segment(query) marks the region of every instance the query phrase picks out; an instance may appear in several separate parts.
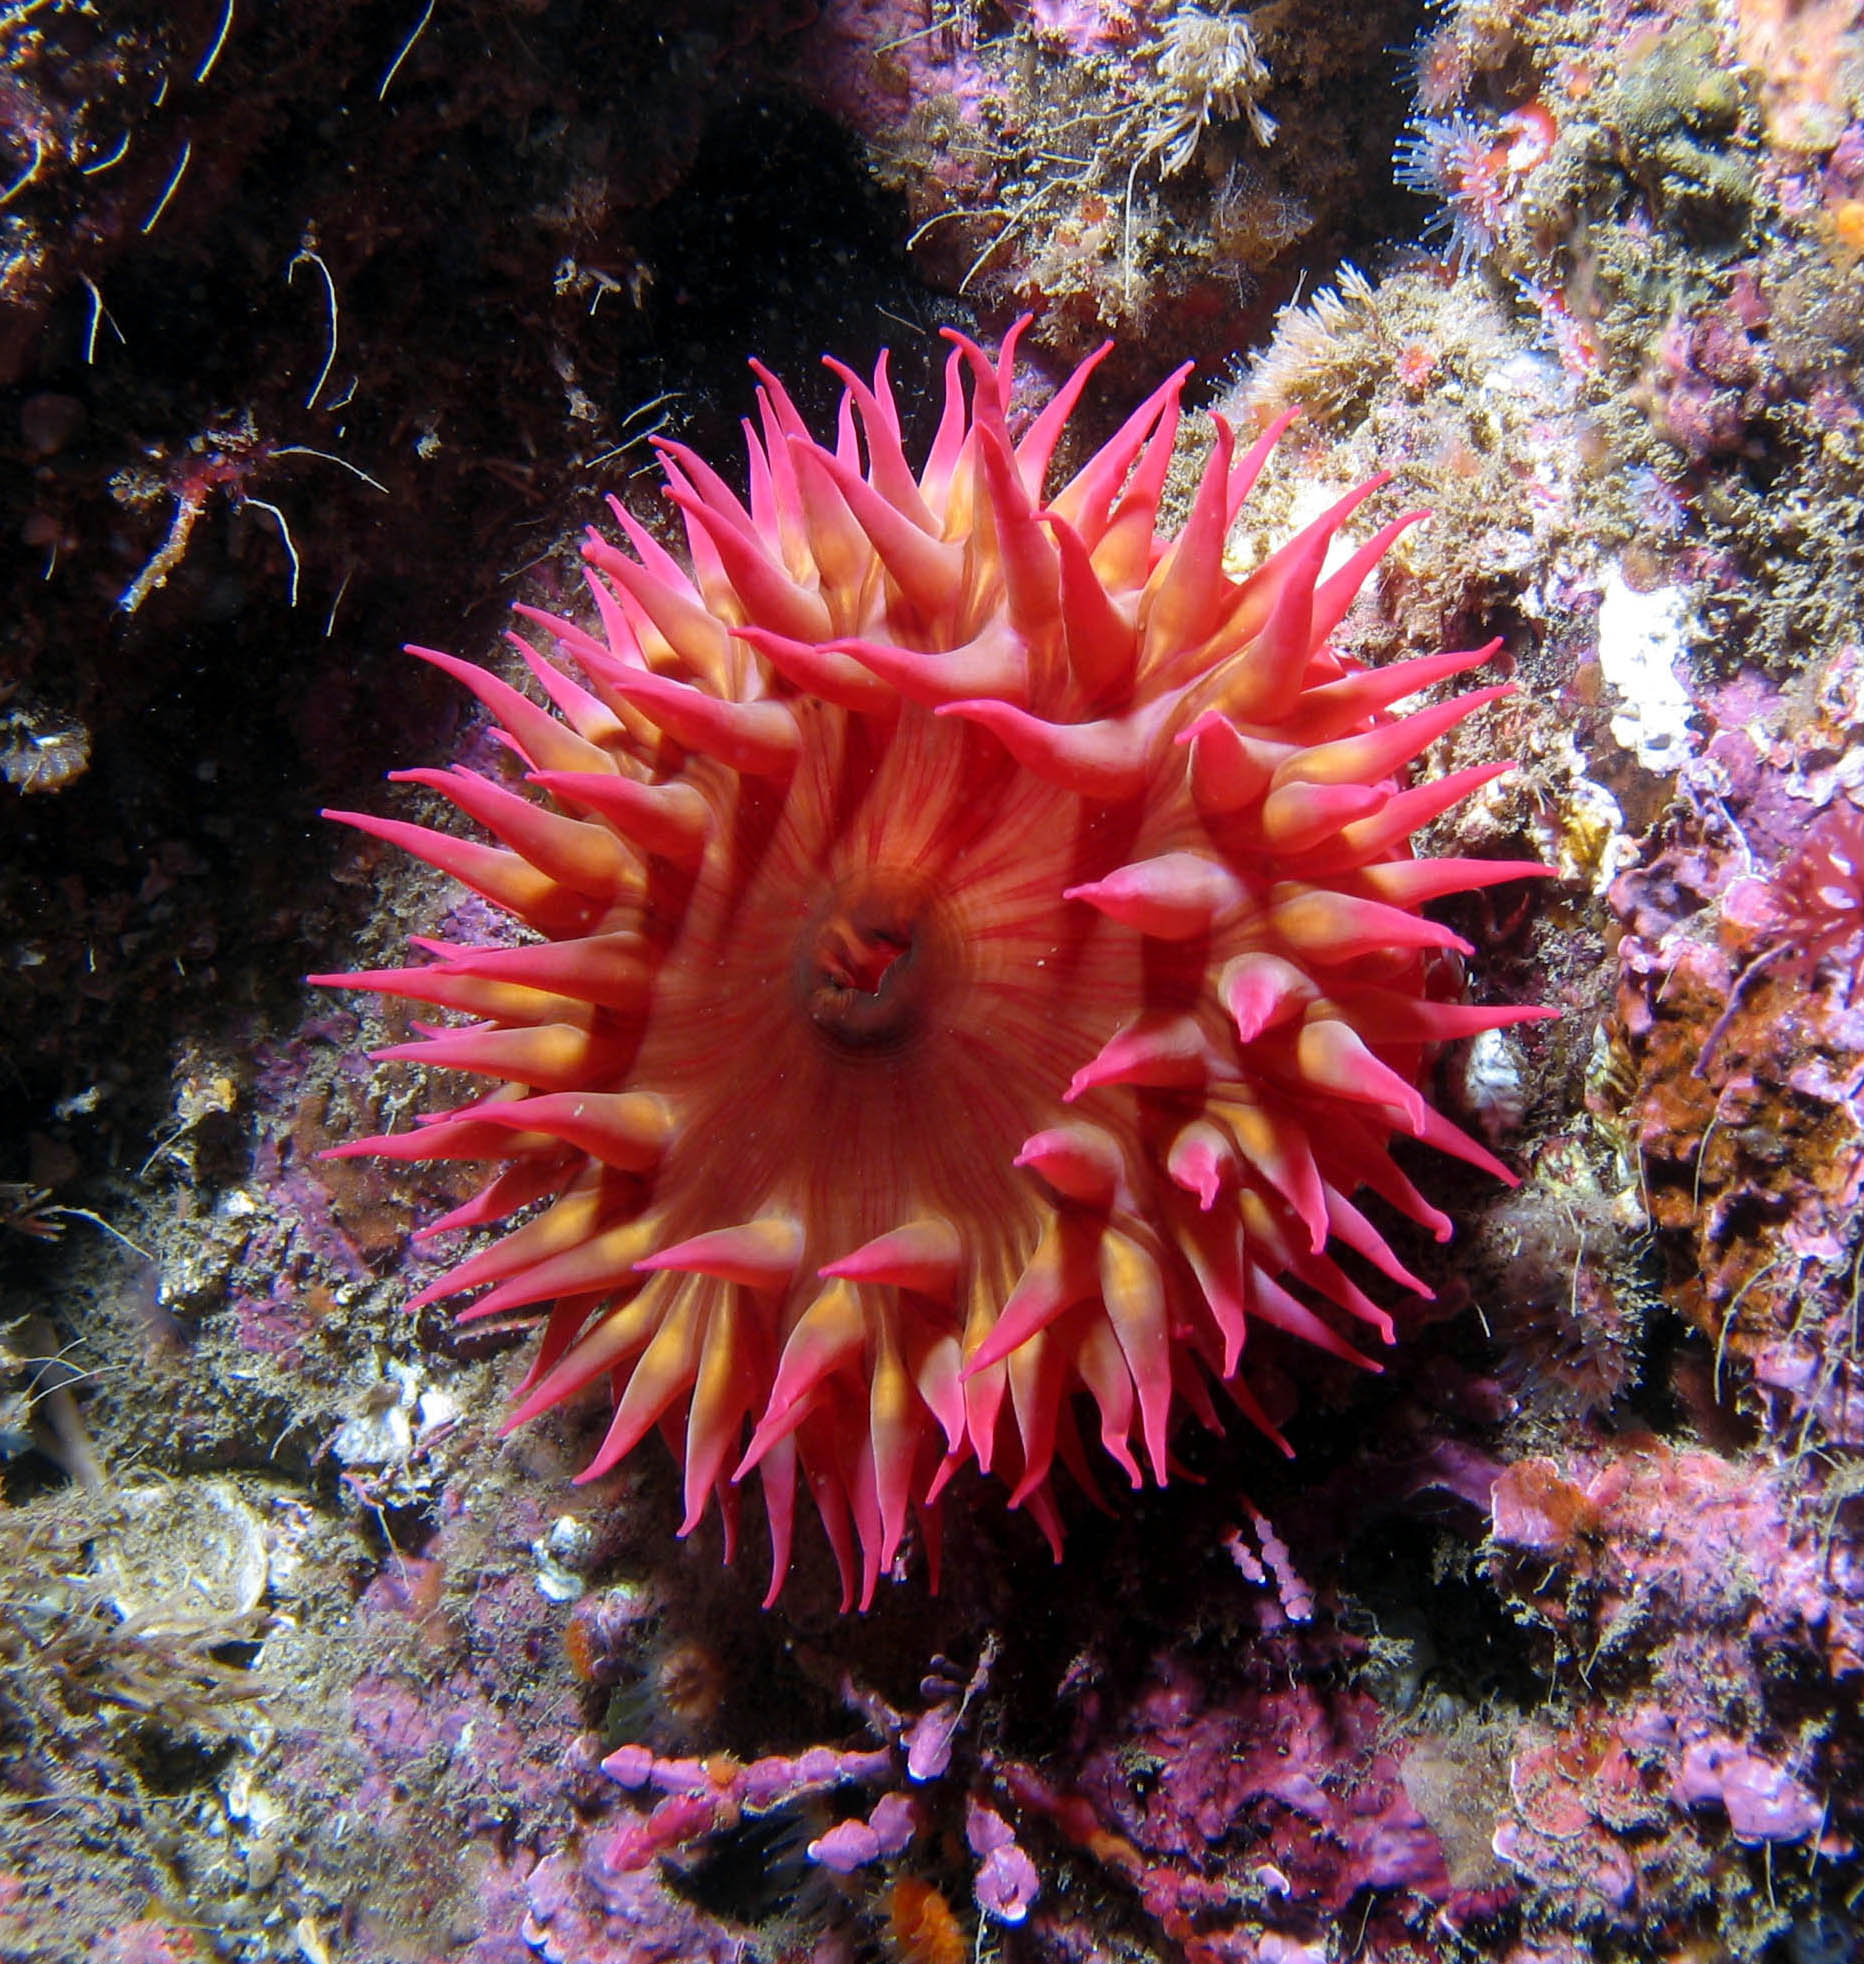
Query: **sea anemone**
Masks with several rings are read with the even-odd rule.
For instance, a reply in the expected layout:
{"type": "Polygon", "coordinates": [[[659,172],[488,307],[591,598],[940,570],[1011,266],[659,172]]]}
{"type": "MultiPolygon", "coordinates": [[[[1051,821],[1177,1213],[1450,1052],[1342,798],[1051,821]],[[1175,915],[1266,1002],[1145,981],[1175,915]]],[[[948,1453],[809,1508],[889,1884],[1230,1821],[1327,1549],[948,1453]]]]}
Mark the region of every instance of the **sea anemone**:
{"type": "Polygon", "coordinates": [[[1826,957],[1853,943],[1854,957],[1846,987],[1847,1000],[1855,989],[1864,963],[1864,949],[1856,946],[1864,920],[1864,813],[1842,799],[1819,814],[1778,876],[1775,901],[1776,932],[1796,965],[1809,973],[1826,957]]]}
{"type": "Polygon", "coordinates": [[[1396,182],[1421,196],[1441,198],[1445,204],[1426,227],[1426,235],[1448,233],[1450,262],[1460,270],[1491,254],[1506,227],[1510,210],[1531,175],[1551,154],[1559,131],[1551,112],[1536,100],[1489,123],[1458,113],[1440,119],[1418,118],[1400,142],[1394,160],[1396,182]]]}
{"type": "Polygon", "coordinates": [[[1848,1005],[1864,972],[1864,945],[1858,938],[1864,926],[1864,812],[1842,799],[1820,812],[1776,876],[1769,899],[1772,918],[1762,940],[1740,971],[1692,1069],[1696,1078],[1706,1077],[1718,1045],[1734,1019],[1752,982],[1777,962],[1780,974],[1810,979],[1826,958],[1855,943],[1844,985],[1843,1001],[1848,1005]]]}
{"type": "Polygon", "coordinates": [[[684,1463],[685,1534],[718,1497],[731,1553],[737,1482],[758,1471],[773,1550],[772,1601],[789,1567],[799,1474],[827,1530],[848,1599],[867,1606],[916,1514],[936,1582],[939,1494],[967,1463],[1000,1477],[1061,1552],[1054,1463],[1095,1491],[1082,1416],[1129,1481],[1165,1480],[1177,1410],[1216,1422],[1212,1386],[1287,1450],[1242,1365],[1252,1322],[1363,1364],[1341,1327],[1392,1325],[1330,1248],[1421,1292],[1354,1197],[1362,1189],[1442,1238],[1450,1226],[1388,1156],[1402,1134],[1509,1177],[1416,1089],[1430,1045],[1543,1013],[1432,1001],[1425,983],[1464,942],[1418,910],[1437,895],[1542,871],[1533,863],[1412,858],[1408,835],[1506,767],[1492,764],[1405,789],[1406,764],[1498,688],[1391,717],[1389,706],[1490,657],[1493,647],[1362,670],[1329,647],[1333,629],[1408,517],[1390,523],[1323,577],[1328,549],[1366,484],[1239,580],[1222,568],[1224,540],[1285,419],[1240,457],[1222,419],[1182,531],[1169,543],[1155,529],[1187,369],[1174,375],[1045,503],[1047,466],[1102,348],[1014,441],[1008,425],[1015,331],[997,361],[953,333],[939,429],[917,474],[908,465],[883,357],[871,387],[847,368],[836,442],[818,445],[779,382],[760,367],[746,504],[689,448],[660,443],[668,495],[683,517],[691,571],[616,502],[629,551],[591,532],[592,628],[520,607],[555,639],[556,662],[513,635],[551,710],[471,663],[415,648],[485,704],[528,789],[462,768],[397,774],[441,793],[500,844],[361,813],[330,814],[451,874],[534,933],[524,946],[417,940],[425,965],[317,980],[460,1011],[474,1020],[374,1053],[500,1081],[489,1097],[337,1152],[494,1164],[488,1185],[428,1235],[543,1209],[418,1293],[415,1304],[486,1286],[467,1319],[551,1304],[513,1426],[609,1379],[615,1417],[584,1479],[602,1476],[657,1426],[684,1463]]]}

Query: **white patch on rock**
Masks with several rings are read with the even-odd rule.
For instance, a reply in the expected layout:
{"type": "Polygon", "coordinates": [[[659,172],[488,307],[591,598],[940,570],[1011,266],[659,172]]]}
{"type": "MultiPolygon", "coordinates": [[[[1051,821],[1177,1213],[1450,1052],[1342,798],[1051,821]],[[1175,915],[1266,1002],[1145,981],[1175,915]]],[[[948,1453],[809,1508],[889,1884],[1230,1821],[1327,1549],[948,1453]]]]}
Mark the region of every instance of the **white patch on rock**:
{"type": "Polygon", "coordinates": [[[536,1584],[539,1593],[555,1604],[574,1602],[586,1592],[587,1584],[582,1572],[593,1554],[594,1530],[584,1521],[568,1515],[558,1517],[542,1537],[532,1543],[531,1554],[537,1565],[536,1584]]]}
{"type": "Polygon", "coordinates": [[[1526,1098],[1520,1048],[1506,1030],[1496,1029],[1478,1033],[1468,1041],[1462,1062],[1461,1081],[1458,1087],[1462,1102],[1492,1146],[1498,1144],[1519,1128],[1525,1112],[1526,1098]]]}
{"type": "Polygon", "coordinates": [[[1678,586],[1638,592],[1615,567],[1606,578],[1599,611],[1599,661],[1604,678],[1619,697],[1620,707],[1611,719],[1611,735],[1648,770],[1661,775],[1672,775],[1690,759],[1698,739],[1688,723],[1695,706],[1676,666],[1687,648],[1690,617],[1688,595],[1678,586]]]}
{"type": "Polygon", "coordinates": [[[359,1406],[339,1429],[331,1444],[336,1457],[346,1466],[402,1466],[452,1428],[460,1416],[460,1406],[448,1391],[426,1384],[419,1367],[396,1360],[388,1363],[383,1377],[364,1389],[359,1406]]]}

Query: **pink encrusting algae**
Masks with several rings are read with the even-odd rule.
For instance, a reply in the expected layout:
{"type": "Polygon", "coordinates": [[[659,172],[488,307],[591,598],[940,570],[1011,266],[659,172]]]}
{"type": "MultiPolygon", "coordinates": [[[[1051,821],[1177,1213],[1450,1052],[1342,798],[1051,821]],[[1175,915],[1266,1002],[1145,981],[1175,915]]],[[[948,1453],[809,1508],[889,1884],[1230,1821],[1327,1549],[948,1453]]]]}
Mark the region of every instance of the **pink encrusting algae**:
{"type": "Polygon", "coordinates": [[[1390,705],[1488,660],[1492,647],[1361,669],[1333,651],[1332,632],[1409,517],[1397,518],[1324,573],[1336,532],[1378,484],[1364,484],[1239,581],[1223,571],[1224,541],[1286,418],[1240,456],[1222,420],[1181,533],[1156,531],[1186,371],[1175,373],[1045,502],[1047,465],[1099,357],[1085,361],[1018,440],[1007,427],[1015,332],[997,360],[954,333],[940,426],[921,470],[909,467],[883,360],[871,386],[848,370],[835,443],[816,443],[780,383],[760,368],[747,505],[690,449],[659,445],[691,570],[616,502],[628,550],[593,532],[585,548],[595,628],[522,609],[554,638],[554,661],[513,635],[551,709],[470,663],[415,649],[478,696],[523,770],[519,785],[460,768],[399,774],[442,793],[499,844],[357,813],[332,814],[460,879],[539,937],[521,948],[421,940],[422,966],[321,979],[469,1016],[377,1054],[494,1079],[489,1097],[338,1152],[493,1164],[484,1191],[433,1228],[473,1228],[547,1201],[543,1211],[418,1294],[417,1303],[484,1287],[467,1319],[550,1305],[513,1425],[610,1379],[616,1413],[585,1479],[607,1472],[657,1426],[684,1461],[685,1533],[717,1496],[731,1543],[738,1481],[760,1474],[778,1592],[790,1562],[799,1476],[818,1508],[851,1602],[867,1606],[916,1514],[936,1574],[939,1494],[968,1462],[1002,1478],[1060,1552],[1054,1462],[1096,1488],[1078,1416],[1095,1407],[1101,1448],[1133,1484],[1166,1478],[1175,1415],[1216,1423],[1212,1386],[1287,1450],[1243,1366],[1252,1321],[1363,1364],[1343,1327],[1391,1338],[1390,1320],[1329,1252],[1337,1243],[1397,1284],[1422,1291],[1354,1198],[1362,1188],[1442,1239],[1450,1227],[1388,1155],[1399,1134],[1509,1177],[1417,1090],[1431,1045],[1550,1012],[1432,999],[1458,935],[1420,912],[1436,896],[1542,872],[1533,862],[1412,858],[1409,835],[1507,767],[1499,762],[1406,788],[1406,766],[1498,688],[1393,716],[1390,705]]]}

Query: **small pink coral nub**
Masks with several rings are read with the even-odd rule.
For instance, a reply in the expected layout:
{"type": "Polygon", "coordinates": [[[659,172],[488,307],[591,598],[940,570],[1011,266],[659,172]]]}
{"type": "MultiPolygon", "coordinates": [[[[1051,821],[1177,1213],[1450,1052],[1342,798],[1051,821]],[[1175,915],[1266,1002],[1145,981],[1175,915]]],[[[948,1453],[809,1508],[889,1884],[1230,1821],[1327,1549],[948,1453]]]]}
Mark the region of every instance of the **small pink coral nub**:
{"type": "Polygon", "coordinates": [[[739,1483],[757,1472],[773,1547],[772,1600],[789,1566],[799,1482],[819,1512],[851,1603],[869,1604],[914,1518],[935,1565],[941,1491],[969,1463],[1001,1479],[1060,1551],[1055,1462],[1092,1492],[1098,1447],[1129,1481],[1165,1480],[1179,1411],[1215,1422],[1212,1387],[1282,1443],[1243,1366],[1252,1323],[1363,1363],[1344,1331],[1392,1326],[1331,1251],[1342,1246],[1398,1284],[1419,1289],[1355,1198],[1363,1189],[1441,1237],[1450,1227],[1391,1160],[1397,1134],[1509,1177],[1416,1089],[1430,1044],[1543,1014],[1430,1000],[1426,964],[1464,943],[1418,911],[1432,897],[1542,871],[1533,863],[1411,858],[1409,835],[1506,766],[1406,787],[1407,764],[1493,690],[1393,717],[1391,704],[1486,660],[1493,648],[1363,670],[1333,652],[1330,635],[1405,519],[1322,573],[1357,491],[1239,581],[1222,569],[1223,542],[1282,424],[1237,458],[1223,422],[1179,537],[1155,529],[1186,371],[1175,374],[1061,488],[1044,497],[1051,454],[1098,358],[1086,361],[1018,439],[1008,427],[1015,332],[997,361],[954,334],[939,428],[923,466],[909,466],[883,359],[871,386],[849,370],[835,442],[818,444],[777,379],[760,369],[745,502],[685,446],[659,446],[689,565],[615,503],[625,549],[594,533],[585,547],[594,626],[538,615],[555,655],[512,635],[549,707],[464,661],[413,649],[469,687],[501,727],[515,771],[414,771],[498,843],[358,813],[331,814],[450,873],[534,934],[518,947],[421,940],[419,966],[317,980],[440,1007],[470,1019],[378,1053],[491,1079],[488,1097],[339,1153],[488,1163],[484,1191],[432,1229],[473,1227],[546,1204],[415,1299],[482,1289],[467,1318],[549,1307],[514,1425],[607,1380],[615,1413],[590,1479],[658,1429],[684,1463],[685,1533],[717,1497],[731,1544],[739,1483]]]}

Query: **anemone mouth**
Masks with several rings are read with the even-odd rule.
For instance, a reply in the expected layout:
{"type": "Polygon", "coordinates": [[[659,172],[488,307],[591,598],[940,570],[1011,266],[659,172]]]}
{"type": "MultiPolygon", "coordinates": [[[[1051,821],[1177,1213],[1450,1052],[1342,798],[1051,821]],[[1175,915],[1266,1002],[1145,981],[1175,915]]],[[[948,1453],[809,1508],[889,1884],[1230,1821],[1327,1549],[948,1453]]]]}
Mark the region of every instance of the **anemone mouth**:
{"type": "Polygon", "coordinates": [[[1486,661],[1494,647],[1363,670],[1334,652],[1331,631],[1408,518],[1393,521],[1323,578],[1331,539],[1372,486],[1350,494],[1240,582],[1223,570],[1223,544],[1280,425],[1239,458],[1223,420],[1180,537],[1155,532],[1185,373],[1170,378],[1052,498],[1045,471],[1091,360],[1019,438],[1010,435],[1012,337],[999,360],[955,335],[942,422],[922,469],[907,464],[886,375],[852,376],[835,447],[816,444],[781,386],[762,369],[746,505],[692,452],[661,445],[669,493],[685,519],[690,571],[618,505],[631,554],[594,535],[585,549],[600,632],[543,614],[558,660],[513,636],[551,709],[469,663],[416,649],[477,693],[528,770],[525,789],[460,768],[397,774],[441,792],[500,844],[362,814],[333,814],[450,872],[539,937],[525,947],[419,940],[427,965],[327,978],[474,1018],[377,1053],[492,1078],[489,1097],[336,1152],[490,1162],[486,1187],[423,1234],[526,1218],[416,1294],[415,1305],[482,1288],[467,1318],[534,1309],[545,1324],[512,1424],[606,1383],[615,1412],[588,1479],[659,1431],[684,1459],[685,1533],[716,1503],[731,1547],[739,1482],[758,1473],[772,1542],[772,1601],[788,1568],[798,1490],[814,1500],[852,1603],[867,1605],[916,1517],[936,1580],[940,1493],[966,1463],[999,1477],[1060,1553],[1057,1466],[1095,1495],[1095,1463],[1164,1482],[1178,1415],[1217,1424],[1213,1387],[1286,1451],[1241,1362],[1252,1322],[1365,1366],[1347,1331],[1392,1326],[1333,1249],[1423,1293],[1354,1198],[1363,1188],[1442,1239],[1450,1227],[1390,1157],[1402,1133],[1508,1178],[1417,1091],[1429,1045],[1542,1014],[1429,1000],[1429,951],[1468,946],[1420,911],[1435,896],[1546,870],[1530,863],[1413,859],[1409,837],[1505,765],[1410,788],[1407,766],[1495,689],[1397,714],[1404,698],[1486,661]]]}
{"type": "Polygon", "coordinates": [[[792,970],[797,1006],[833,1053],[855,1058],[894,1053],[910,1045],[934,1013],[959,956],[948,924],[922,882],[905,870],[877,868],[842,881],[822,901],[799,935],[792,970]]]}

